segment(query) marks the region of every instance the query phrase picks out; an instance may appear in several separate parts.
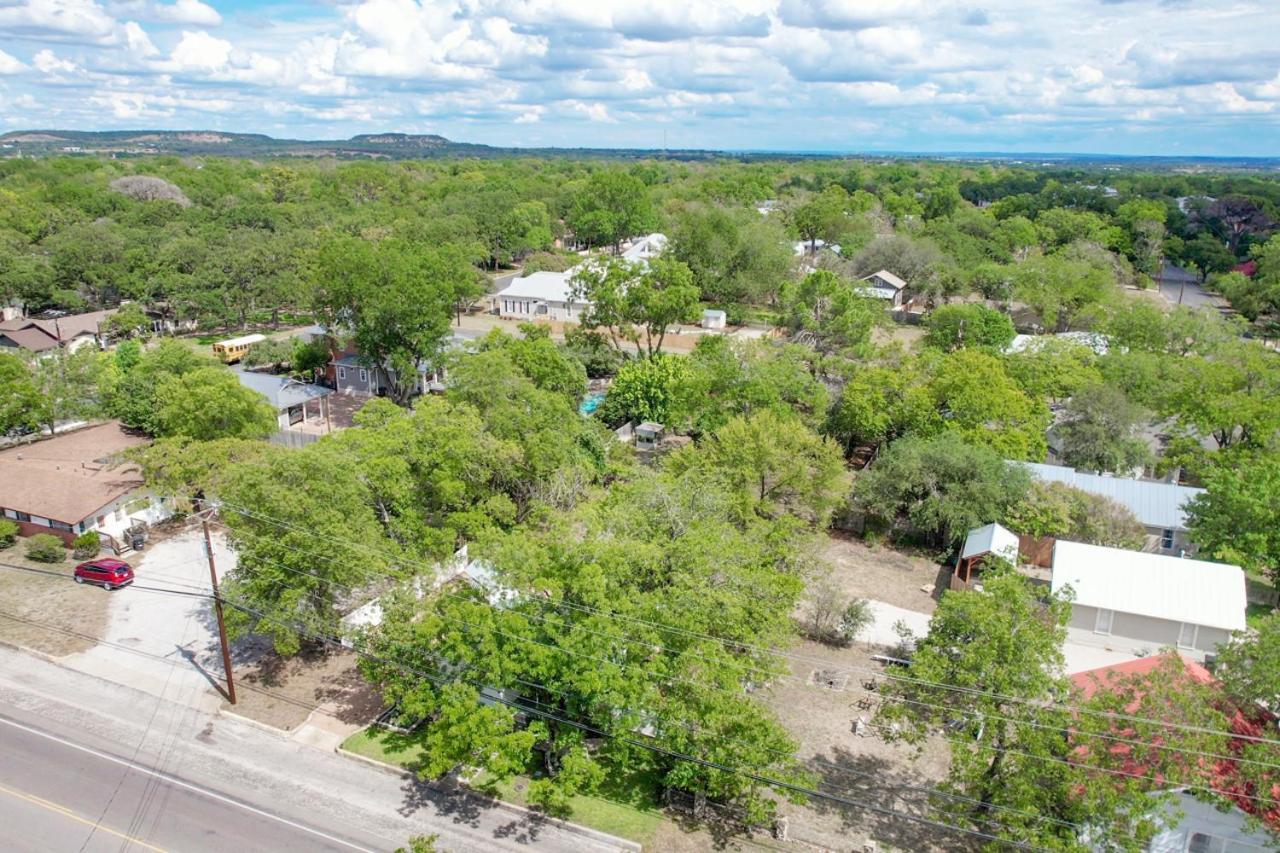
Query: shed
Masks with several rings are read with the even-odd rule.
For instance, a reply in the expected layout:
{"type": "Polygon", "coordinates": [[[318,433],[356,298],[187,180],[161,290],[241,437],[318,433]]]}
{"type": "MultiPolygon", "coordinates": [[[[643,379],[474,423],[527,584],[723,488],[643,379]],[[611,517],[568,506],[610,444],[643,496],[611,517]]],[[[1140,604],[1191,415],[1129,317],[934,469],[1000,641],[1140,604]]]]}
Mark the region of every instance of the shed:
{"type": "Polygon", "coordinates": [[[992,523],[970,531],[967,536],[958,558],[953,577],[952,588],[966,588],[974,579],[974,571],[979,565],[984,557],[991,555],[1004,559],[1016,565],[1019,557],[1019,537],[998,523],[992,523]]]}
{"type": "Polygon", "coordinates": [[[1069,587],[1075,595],[1070,627],[1129,642],[1132,646],[1151,648],[1173,647],[1203,654],[1229,639],[1231,632],[1245,630],[1246,592],[1244,573],[1238,566],[1059,540],[1054,545],[1051,587],[1055,594],[1069,587]]]}
{"type": "Polygon", "coordinates": [[[703,311],[701,324],[704,329],[715,330],[725,329],[727,321],[727,315],[725,311],[714,309],[707,309],[703,311]]]}
{"type": "Polygon", "coordinates": [[[650,451],[655,450],[662,439],[664,431],[664,425],[654,422],[643,422],[636,426],[634,431],[636,448],[642,451],[650,451]]]}

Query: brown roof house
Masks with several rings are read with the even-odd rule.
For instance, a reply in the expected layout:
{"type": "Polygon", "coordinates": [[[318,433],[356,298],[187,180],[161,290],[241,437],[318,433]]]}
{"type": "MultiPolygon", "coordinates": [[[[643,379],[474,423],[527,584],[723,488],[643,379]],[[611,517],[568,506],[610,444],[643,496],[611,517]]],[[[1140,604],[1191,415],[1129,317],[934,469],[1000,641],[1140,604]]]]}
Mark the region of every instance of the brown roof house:
{"type": "Polygon", "coordinates": [[[139,467],[131,464],[116,465],[121,453],[129,448],[148,443],[146,438],[126,433],[118,422],[110,422],[0,451],[0,514],[18,523],[22,534],[53,533],[69,543],[82,532],[96,529],[113,549],[125,540],[124,531],[137,523],[152,524],[171,516],[171,503],[146,491],[139,467]]]}
{"type": "Polygon", "coordinates": [[[87,344],[97,345],[101,341],[100,324],[115,313],[116,308],[48,319],[18,318],[0,322],[0,348],[16,348],[39,354],[64,345],[71,352],[87,344]]]}

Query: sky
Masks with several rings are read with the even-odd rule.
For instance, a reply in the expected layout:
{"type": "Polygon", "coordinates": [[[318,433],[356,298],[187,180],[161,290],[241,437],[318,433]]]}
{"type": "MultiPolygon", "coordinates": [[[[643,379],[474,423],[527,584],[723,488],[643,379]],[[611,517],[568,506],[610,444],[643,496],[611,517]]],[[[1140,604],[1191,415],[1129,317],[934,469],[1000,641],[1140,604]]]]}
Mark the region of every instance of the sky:
{"type": "Polygon", "coordinates": [[[0,129],[216,129],[294,138],[339,139],[366,132],[436,133],[454,140],[504,146],[686,148],[793,151],[1046,152],[1189,156],[1280,156],[1280,0],[590,0],[327,0],[0,0],[0,129]]]}

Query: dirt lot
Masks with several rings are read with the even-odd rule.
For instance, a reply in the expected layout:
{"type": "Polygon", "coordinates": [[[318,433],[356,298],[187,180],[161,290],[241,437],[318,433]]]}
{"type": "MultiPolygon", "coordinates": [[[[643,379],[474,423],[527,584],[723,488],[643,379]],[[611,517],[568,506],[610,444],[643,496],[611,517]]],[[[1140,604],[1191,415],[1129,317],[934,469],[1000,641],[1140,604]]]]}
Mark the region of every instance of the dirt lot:
{"type": "Polygon", "coordinates": [[[314,709],[328,703],[334,715],[344,722],[365,724],[369,722],[383,709],[381,698],[361,677],[356,667],[356,655],[345,652],[305,653],[291,659],[284,659],[270,651],[260,655],[255,662],[236,666],[235,670],[238,703],[233,707],[223,703],[224,708],[276,728],[291,730],[302,724],[314,709]]]}
{"type": "Polygon", "coordinates": [[[896,342],[902,344],[905,348],[909,349],[917,342],[923,339],[926,334],[926,330],[919,326],[912,326],[900,324],[890,324],[892,325],[876,327],[872,331],[872,342],[881,346],[896,342]]]}
{"type": "MultiPolygon", "coordinates": [[[[948,764],[948,745],[940,739],[927,740],[918,756],[914,747],[888,743],[873,725],[862,736],[854,733],[854,722],[860,719],[873,723],[878,696],[867,684],[883,685],[882,669],[860,643],[849,649],[835,649],[804,640],[790,650],[791,678],[775,685],[762,698],[799,744],[799,753],[815,773],[818,788],[843,797],[914,814],[931,814],[923,794],[903,786],[935,786],[945,776],[948,764]],[[838,674],[835,689],[814,684],[814,673],[826,669],[838,674]]],[[[791,839],[826,849],[860,849],[863,841],[874,838],[883,846],[907,850],[955,850],[964,847],[960,839],[941,837],[930,828],[838,802],[815,800],[805,806],[784,805],[780,812],[788,817],[791,839]]]]}
{"type": "Polygon", "coordinates": [[[930,560],[884,546],[871,547],[855,537],[831,534],[822,554],[832,567],[830,580],[839,589],[850,596],[873,599],[913,611],[931,614],[937,606],[933,591],[940,582],[945,585],[947,570],[930,560]],[[930,592],[922,591],[927,586],[930,592]]]}
{"type": "Polygon", "coordinates": [[[72,572],[76,562],[69,557],[59,564],[46,564],[29,561],[24,555],[24,539],[19,539],[17,544],[0,552],[0,640],[34,649],[59,657],[89,649],[104,632],[108,616],[108,607],[113,594],[98,587],[72,583],[72,572]]]}

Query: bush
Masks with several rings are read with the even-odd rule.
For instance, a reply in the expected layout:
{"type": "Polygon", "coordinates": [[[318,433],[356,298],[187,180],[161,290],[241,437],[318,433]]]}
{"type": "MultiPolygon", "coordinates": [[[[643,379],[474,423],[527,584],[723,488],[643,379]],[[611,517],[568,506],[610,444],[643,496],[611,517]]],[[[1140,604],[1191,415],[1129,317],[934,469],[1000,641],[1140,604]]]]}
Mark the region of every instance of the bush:
{"type": "Polygon", "coordinates": [[[11,547],[15,542],[20,528],[17,523],[8,519],[0,519],[0,549],[11,547]]]}
{"type": "Polygon", "coordinates": [[[26,555],[28,559],[38,562],[49,563],[55,563],[63,561],[66,556],[66,548],[61,538],[51,534],[37,534],[28,539],[26,545],[26,555]]]}
{"type": "Polygon", "coordinates": [[[869,602],[864,599],[854,599],[842,605],[840,593],[830,582],[821,582],[810,591],[804,628],[807,635],[813,640],[835,646],[846,647],[853,643],[857,637],[874,619],[869,602]]]}
{"type": "Polygon", "coordinates": [[[100,534],[96,531],[87,531],[77,536],[73,541],[73,556],[78,559],[89,559],[97,556],[100,550],[100,534]]]}

